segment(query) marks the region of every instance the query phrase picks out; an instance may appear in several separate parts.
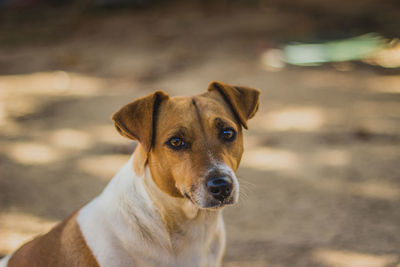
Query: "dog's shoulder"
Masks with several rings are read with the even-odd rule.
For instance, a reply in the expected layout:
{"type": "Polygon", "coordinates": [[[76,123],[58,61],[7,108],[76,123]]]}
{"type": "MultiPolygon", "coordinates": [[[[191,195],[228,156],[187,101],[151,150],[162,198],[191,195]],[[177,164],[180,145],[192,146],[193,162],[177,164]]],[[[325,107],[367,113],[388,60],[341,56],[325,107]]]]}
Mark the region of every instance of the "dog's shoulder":
{"type": "Polygon", "coordinates": [[[21,267],[25,266],[34,267],[52,266],[69,267],[78,266],[97,267],[99,266],[96,260],[87,246],[85,241],[82,235],[78,224],[76,221],[76,212],[72,216],[55,226],[51,231],[44,235],[37,237],[24,245],[13,254],[10,258],[7,267],[21,267]]]}

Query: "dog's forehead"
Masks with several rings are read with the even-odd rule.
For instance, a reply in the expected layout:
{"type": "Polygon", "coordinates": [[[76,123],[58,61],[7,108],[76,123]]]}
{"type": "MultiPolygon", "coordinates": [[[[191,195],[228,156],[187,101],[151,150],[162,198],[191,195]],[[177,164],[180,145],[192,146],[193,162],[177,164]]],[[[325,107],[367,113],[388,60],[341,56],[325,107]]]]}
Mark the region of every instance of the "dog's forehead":
{"type": "Polygon", "coordinates": [[[165,130],[176,125],[180,125],[184,126],[187,125],[194,127],[194,122],[199,120],[199,116],[202,118],[213,118],[220,117],[225,119],[234,121],[234,116],[229,107],[222,98],[208,93],[192,96],[179,96],[170,98],[161,105],[158,114],[158,126],[161,130],[165,130]]]}
{"type": "Polygon", "coordinates": [[[219,114],[221,115],[225,114],[228,116],[231,114],[229,108],[224,101],[216,97],[212,97],[206,93],[206,94],[191,96],[178,96],[169,98],[169,100],[164,103],[160,109],[159,116],[162,117],[164,116],[167,117],[175,115],[179,115],[179,120],[190,120],[196,112],[200,112],[203,115],[219,114]]]}

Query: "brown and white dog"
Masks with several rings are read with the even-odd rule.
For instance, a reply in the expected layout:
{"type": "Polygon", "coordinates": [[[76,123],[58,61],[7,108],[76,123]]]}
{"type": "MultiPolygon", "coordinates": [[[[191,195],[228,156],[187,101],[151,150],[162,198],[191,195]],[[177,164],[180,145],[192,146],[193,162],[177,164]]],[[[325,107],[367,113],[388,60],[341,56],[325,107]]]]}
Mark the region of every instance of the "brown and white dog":
{"type": "Polygon", "coordinates": [[[221,211],[224,206],[237,202],[239,187],[235,173],[239,165],[243,151],[243,140],[242,127],[247,128],[247,120],[254,116],[258,108],[260,92],[255,89],[225,84],[221,82],[212,82],[206,93],[190,97],[170,97],[160,90],[127,104],[114,114],[113,118],[116,128],[121,135],[138,141],[139,145],[130,159],[119,171],[101,194],[71,216],[56,226],[47,234],[40,236],[26,244],[0,262],[0,267],[88,266],[116,267],[127,266],[220,266],[225,248],[225,231],[221,211]]]}

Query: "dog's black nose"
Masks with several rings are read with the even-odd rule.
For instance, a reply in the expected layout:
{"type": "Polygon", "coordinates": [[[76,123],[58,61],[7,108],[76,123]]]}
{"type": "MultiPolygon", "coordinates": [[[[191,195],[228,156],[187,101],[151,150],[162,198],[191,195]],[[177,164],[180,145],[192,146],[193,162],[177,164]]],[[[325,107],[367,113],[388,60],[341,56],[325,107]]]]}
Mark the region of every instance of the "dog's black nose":
{"type": "Polygon", "coordinates": [[[206,185],[209,192],[214,198],[222,202],[225,199],[231,195],[233,185],[232,184],[232,179],[227,177],[216,177],[218,178],[213,178],[207,181],[206,185]]]}

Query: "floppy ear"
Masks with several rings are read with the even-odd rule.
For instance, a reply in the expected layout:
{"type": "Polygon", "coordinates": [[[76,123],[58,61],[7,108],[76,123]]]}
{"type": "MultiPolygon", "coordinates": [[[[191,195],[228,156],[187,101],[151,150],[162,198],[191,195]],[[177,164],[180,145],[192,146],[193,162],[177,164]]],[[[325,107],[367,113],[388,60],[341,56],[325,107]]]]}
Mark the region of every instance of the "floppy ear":
{"type": "Polygon", "coordinates": [[[218,91],[223,97],[226,102],[227,102],[234,113],[236,118],[243,126],[246,130],[248,128],[247,121],[254,116],[258,109],[259,104],[259,100],[260,90],[241,86],[232,86],[218,81],[214,81],[208,86],[208,91],[218,91]]]}
{"type": "Polygon", "coordinates": [[[149,152],[152,146],[155,135],[155,128],[157,112],[161,102],[169,98],[168,95],[161,91],[157,91],[149,95],[138,99],[122,107],[120,110],[113,114],[112,119],[117,130],[121,135],[140,142],[146,152],[149,152]]]}

